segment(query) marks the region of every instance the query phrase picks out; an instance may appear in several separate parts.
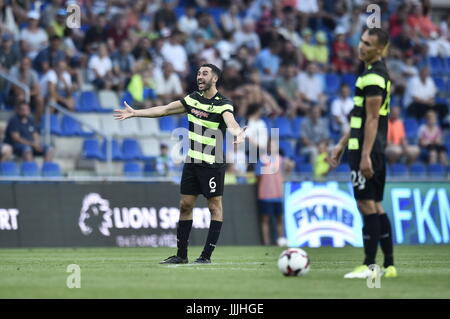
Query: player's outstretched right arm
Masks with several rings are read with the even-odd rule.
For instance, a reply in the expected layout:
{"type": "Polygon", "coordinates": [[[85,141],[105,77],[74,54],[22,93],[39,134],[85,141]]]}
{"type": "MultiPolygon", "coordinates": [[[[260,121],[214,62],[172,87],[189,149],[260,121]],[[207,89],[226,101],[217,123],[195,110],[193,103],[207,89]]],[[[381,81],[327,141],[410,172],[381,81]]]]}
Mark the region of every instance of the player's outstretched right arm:
{"type": "Polygon", "coordinates": [[[114,114],[115,120],[123,120],[134,117],[147,117],[152,118],[161,117],[169,115],[178,114],[186,112],[186,111],[182,103],[178,100],[163,106],[156,106],[151,108],[145,109],[136,110],[134,109],[124,101],[125,109],[116,109],[114,114]]]}

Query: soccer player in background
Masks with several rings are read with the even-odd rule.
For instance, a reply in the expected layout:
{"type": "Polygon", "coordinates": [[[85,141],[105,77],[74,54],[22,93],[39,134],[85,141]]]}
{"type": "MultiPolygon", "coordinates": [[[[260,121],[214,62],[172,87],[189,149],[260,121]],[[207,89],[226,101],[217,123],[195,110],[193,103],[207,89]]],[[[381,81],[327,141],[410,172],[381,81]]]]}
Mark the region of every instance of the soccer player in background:
{"type": "Polygon", "coordinates": [[[242,143],[245,138],[245,132],[236,121],[233,114],[234,110],[232,102],[218,92],[216,85],[221,73],[220,69],[212,64],[203,64],[199,69],[197,75],[198,91],[192,93],[180,100],[175,101],[163,106],[158,106],[147,109],[135,110],[125,102],[125,109],[115,110],[115,119],[123,120],[133,117],[147,117],[152,118],[184,113],[188,113],[190,149],[188,151],[182,173],[181,184],[180,216],[177,231],[177,254],[164,260],[160,264],[183,264],[188,263],[187,248],[193,220],[193,207],[199,194],[203,194],[208,199],[208,205],[211,215],[211,221],[206,242],[200,257],[194,263],[203,264],[211,262],[211,255],[217,243],[223,222],[223,216],[222,199],[226,164],[222,152],[226,128],[236,138],[234,143],[242,143]]]}
{"type": "Polygon", "coordinates": [[[390,222],[382,204],[385,184],[386,168],[385,151],[387,140],[387,134],[391,84],[387,69],[382,59],[383,53],[387,48],[389,39],[387,32],[379,28],[368,29],[362,34],[359,44],[359,57],[365,64],[364,71],[357,77],[354,101],[354,107],[351,112],[350,129],[340,140],[333,150],[330,159],[330,164],[333,168],[337,166],[346,147],[348,148],[348,155],[354,194],[358,208],[363,216],[363,239],[365,258],[362,265],[357,267],[351,272],[346,274],[343,278],[367,278],[372,273],[368,266],[374,264],[378,245],[380,245],[384,255],[384,277],[396,277],[397,273],[393,258],[393,242],[390,222]]]}

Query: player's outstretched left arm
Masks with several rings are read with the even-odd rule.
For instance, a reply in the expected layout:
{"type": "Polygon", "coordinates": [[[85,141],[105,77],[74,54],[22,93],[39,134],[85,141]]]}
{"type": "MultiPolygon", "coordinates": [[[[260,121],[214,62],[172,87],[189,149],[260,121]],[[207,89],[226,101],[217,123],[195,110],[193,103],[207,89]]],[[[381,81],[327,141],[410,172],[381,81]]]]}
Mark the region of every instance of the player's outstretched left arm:
{"type": "Polygon", "coordinates": [[[224,114],[223,112],[223,117],[228,129],[232,135],[236,137],[236,139],[233,144],[237,144],[241,143],[245,140],[246,136],[245,129],[246,131],[247,127],[241,128],[239,124],[235,119],[233,114],[230,112],[225,112],[224,114]]]}
{"type": "Polygon", "coordinates": [[[184,113],[185,109],[182,103],[178,100],[170,103],[166,105],[161,106],[157,106],[146,109],[142,109],[138,110],[132,108],[126,101],[124,102],[125,108],[123,109],[116,109],[114,115],[115,119],[119,120],[123,120],[134,117],[146,117],[150,118],[161,117],[169,115],[184,113]]]}

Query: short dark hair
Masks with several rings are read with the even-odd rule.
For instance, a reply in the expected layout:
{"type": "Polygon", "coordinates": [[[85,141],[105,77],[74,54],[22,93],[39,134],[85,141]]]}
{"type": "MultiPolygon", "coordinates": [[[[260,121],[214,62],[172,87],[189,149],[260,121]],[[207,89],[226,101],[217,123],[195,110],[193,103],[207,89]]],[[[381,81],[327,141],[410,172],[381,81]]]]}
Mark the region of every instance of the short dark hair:
{"type": "Polygon", "coordinates": [[[221,73],[222,73],[221,69],[216,66],[216,65],[209,63],[205,63],[201,65],[200,68],[203,67],[207,67],[211,68],[212,72],[219,78],[221,77],[221,73]]]}
{"type": "Polygon", "coordinates": [[[378,43],[383,46],[385,46],[388,44],[389,40],[389,34],[384,30],[380,28],[368,28],[367,30],[369,35],[376,35],[378,40],[378,43]]]}

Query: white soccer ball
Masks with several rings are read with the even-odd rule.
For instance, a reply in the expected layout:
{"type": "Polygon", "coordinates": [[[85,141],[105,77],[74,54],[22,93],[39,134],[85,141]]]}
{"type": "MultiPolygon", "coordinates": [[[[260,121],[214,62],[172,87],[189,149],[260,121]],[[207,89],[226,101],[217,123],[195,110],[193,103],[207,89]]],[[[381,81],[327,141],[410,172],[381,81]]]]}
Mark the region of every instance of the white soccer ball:
{"type": "Polygon", "coordinates": [[[299,248],[290,248],[283,251],[280,255],[278,259],[278,267],[282,274],[286,276],[301,276],[305,275],[309,272],[310,268],[310,262],[308,254],[303,250],[299,248]]]}

